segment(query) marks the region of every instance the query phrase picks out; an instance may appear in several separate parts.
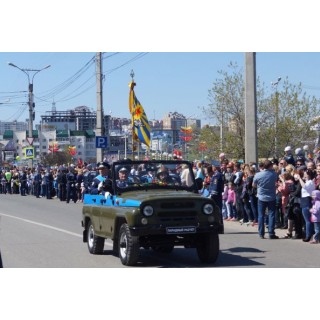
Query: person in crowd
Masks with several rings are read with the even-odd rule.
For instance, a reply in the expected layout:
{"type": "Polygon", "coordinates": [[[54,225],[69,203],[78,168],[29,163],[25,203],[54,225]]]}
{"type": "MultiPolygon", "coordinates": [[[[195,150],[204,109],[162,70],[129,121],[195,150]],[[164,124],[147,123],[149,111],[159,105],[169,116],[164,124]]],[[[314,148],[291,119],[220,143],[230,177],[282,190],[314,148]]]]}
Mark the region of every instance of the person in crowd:
{"type": "Polygon", "coordinates": [[[234,164],[231,162],[229,162],[226,167],[226,171],[224,175],[224,178],[227,183],[230,182],[231,182],[235,179],[233,178],[234,176],[234,164]]]}
{"type": "Polygon", "coordinates": [[[55,167],[52,172],[53,178],[53,194],[52,192],[53,198],[57,198],[58,196],[58,184],[57,179],[58,171],[55,167]]]}
{"type": "Polygon", "coordinates": [[[221,163],[227,160],[225,153],[223,153],[223,152],[219,154],[219,160],[221,166],[221,163]]]}
{"type": "Polygon", "coordinates": [[[295,166],[291,165],[293,164],[288,164],[285,168],[285,172],[289,173],[293,178],[293,173],[295,170],[296,169],[295,166]]]}
{"type": "Polygon", "coordinates": [[[294,179],[290,172],[291,171],[287,171],[280,175],[279,176],[278,187],[278,191],[281,196],[281,214],[280,218],[281,226],[282,229],[287,229],[288,227],[288,218],[287,211],[286,209],[288,204],[289,198],[289,193],[293,191],[294,179]]]}
{"type": "Polygon", "coordinates": [[[313,225],[310,220],[311,216],[310,210],[312,205],[311,193],[315,190],[315,184],[313,180],[315,178],[315,174],[314,171],[310,170],[306,170],[302,179],[300,175],[296,175],[296,178],[299,179],[300,183],[302,187],[301,192],[301,207],[302,213],[305,223],[305,237],[303,240],[304,242],[308,242],[310,241],[313,234],[313,225]]]}
{"type": "Polygon", "coordinates": [[[258,223],[258,209],[257,202],[258,204],[257,193],[257,189],[253,187],[253,180],[256,173],[256,166],[251,165],[247,174],[248,174],[247,179],[247,186],[246,184],[248,194],[249,196],[249,201],[251,209],[253,216],[252,226],[257,225],[258,223]]]}
{"type": "Polygon", "coordinates": [[[7,192],[6,187],[6,183],[5,172],[2,170],[0,170],[0,193],[2,194],[6,194],[7,192]]]}
{"type": "Polygon", "coordinates": [[[224,176],[227,170],[226,168],[228,163],[227,164],[227,160],[226,162],[225,160],[221,162],[220,167],[220,171],[222,174],[224,176]]]}
{"type": "Polygon", "coordinates": [[[311,195],[312,197],[312,201],[313,205],[311,209],[310,208],[311,218],[311,223],[313,223],[315,232],[313,238],[309,243],[312,244],[318,244],[320,239],[320,192],[319,190],[314,190],[311,195]]]}
{"type": "Polygon", "coordinates": [[[252,206],[251,208],[250,201],[249,190],[252,190],[252,183],[253,179],[252,178],[249,165],[244,166],[243,175],[243,183],[241,197],[244,207],[244,211],[245,215],[242,221],[240,219],[240,223],[245,223],[253,225],[252,224],[254,219],[254,215],[252,211],[252,206]]]}
{"type": "Polygon", "coordinates": [[[46,179],[45,174],[45,170],[43,169],[41,169],[41,190],[40,197],[46,197],[47,191],[46,179]]]}
{"type": "Polygon", "coordinates": [[[104,195],[106,192],[113,193],[112,182],[110,178],[110,167],[109,163],[105,162],[100,162],[97,164],[97,168],[99,172],[99,173],[93,180],[91,190],[91,194],[100,194],[104,195]]]}
{"type": "Polygon", "coordinates": [[[288,227],[287,234],[283,237],[289,239],[291,238],[294,239],[303,239],[303,227],[304,223],[301,209],[300,205],[301,201],[301,190],[302,188],[298,176],[303,177],[304,171],[302,170],[296,170],[293,174],[294,178],[294,182],[291,186],[292,188],[290,192],[289,197],[288,203],[286,209],[288,220],[288,227]],[[293,235],[293,231],[296,233],[293,235]]]}
{"type": "Polygon", "coordinates": [[[203,163],[199,161],[199,162],[196,163],[196,173],[195,177],[196,179],[199,178],[203,181],[205,177],[205,172],[203,167],[203,163]]]}
{"type": "Polygon", "coordinates": [[[184,186],[192,186],[193,184],[192,178],[190,173],[189,166],[187,164],[183,164],[182,167],[181,175],[180,176],[181,180],[181,184],[184,186]]]}
{"type": "Polygon", "coordinates": [[[15,194],[19,194],[19,174],[16,168],[13,170],[11,183],[12,189],[12,193],[15,194]]]}
{"type": "Polygon", "coordinates": [[[275,216],[276,194],[276,183],[278,179],[277,174],[273,171],[273,166],[270,160],[264,160],[264,170],[255,174],[253,181],[253,186],[257,188],[258,204],[258,229],[260,238],[264,239],[265,231],[265,217],[266,211],[268,208],[268,225],[269,239],[276,239],[280,238],[275,234],[275,216]]]}
{"type": "Polygon", "coordinates": [[[84,202],[84,196],[86,193],[86,189],[85,184],[86,183],[82,182],[80,187],[81,189],[81,198],[80,202],[84,202]]]}
{"type": "Polygon", "coordinates": [[[305,165],[305,162],[303,160],[297,159],[295,164],[295,168],[298,168],[305,165]]]}
{"type": "Polygon", "coordinates": [[[286,162],[288,164],[296,165],[295,164],[295,160],[293,156],[291,147],[290,146],[286,146],[284,150],[285,154],[283,158],[286,162]]]}
{"type": "Polygon", "coordinates": [[[301,164],[304,165],[306,161],[306,160],[303,150],[300,148],[296,148],[295,150],[296,160],[295,162],[299,161],[303,163],[301,164]]]}
{"type": "Polygon", "coordinates": [[[312,161],[306,161],[306,164],[307,170],[315,171],[316,167],[314,162],[312,161]]]}
{"type": "Polygon", "coordinates": [[[5,173],[6,185],[6,193],[11,194],[12,194],[12,189],[11,185],[12,179],[12,173],[10,169],[8,167],[5,173]]]}
{"type": "Polygon", "coordinates": [[[286,169],[285,169],[288,164],[286,160],[283,158],[284,159],[280,159],[279,164],[279,174],[283,174],[284,173],[286,169]]]}
{"type": "Polygon", "coordinates": [[[241,196],[242,192],[243,176],[243,172],[241,167],[242,165],[238,162],[236,163],[235,164],[235,171],[233,179],[234,188],[236,196],[236,204],[237,216],[238,220],[243,220],[244,218],[245,213],[244,212],[244,207],[243,202],[241,196]]]}
{"type": "Polygon", "coordinates": [[[316,171],[315,169],[316,174],[315,181],[314,179],[315,184],[315,188],[318,190],[320,190],[320,162],[316,164],[316,171]]]}
{"type": "Polygon", "coordinates": [[[76,192],[77,202],[81,202],[82,196],[81,188],[81,184],[84,180],[83,170],[79,168],[77,171],[76,178],[76,182],[75,186],[76,188],[76,192]]]}
{"type": "Polygon", "coordinates": [[[199,191],[200,194],[205,197],[210,197],[210,193],[209,190],[210,183],[213,173],[213,171],[212,166],[209,165],[204,167],[205,177],[203,182],[203,186],[202,190],[199,191]]]}
{"type": "Polygon", "coordinates": [[[227,214],[228,216],[227,221],[235,221],[237,220],[236,201],[236,195],[234,189],[234,184],[231,182],[228,183],[227,200],[226,199],[227,214]]]}
{"type": "Polygon", "coordinates": [[[224,220],[226,220],[228,217],[227,203],[228,195],[228,184],[225,180],[224,183],[224,189],[222,195],[222,215],[224,220]]]}
{"type": "Polygon", "coordinates": [[[137,164],[134,164],[131,169],[130,174],[132,176],[137,176],[139,175],[138,166],[137,164]]]}
{"type": "Polygon", "coordinates": [[[216,204],[219,208],[221,213],[222,211],[222,194],[224,189],[224,185],[223,176],[219,170],[220,169],[220,165],[218,162],[214,162],[211,167],[212,167],[212,171],[213,173],[210,182],[209,188],[209,192],[211,196],[211,198],[216,204]]]}

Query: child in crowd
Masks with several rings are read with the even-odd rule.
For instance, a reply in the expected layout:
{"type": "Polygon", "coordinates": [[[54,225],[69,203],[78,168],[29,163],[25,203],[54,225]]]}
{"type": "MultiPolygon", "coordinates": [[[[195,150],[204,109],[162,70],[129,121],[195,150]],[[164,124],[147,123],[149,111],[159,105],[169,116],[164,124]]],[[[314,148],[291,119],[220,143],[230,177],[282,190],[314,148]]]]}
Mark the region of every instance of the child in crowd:
{"type": "Polygon", "coordinates": [[[228,195],[226,203],[228,216],[227,221],[235,221],[237,220],[236,205],[236,195],[234,189],[234,184],[231,182],[229,182],[228,185],[228,195]]]}
{"type": "Polygon", "coordinates": [[[83,202],[85,193],[86,193],[86,190],[84,182],[81,182],[80,190],[81,194],[81,198],[80,202],[83,202]]]}
{"type": "Polygon", "coordinates": [[[222,215],[224,220],[228,218],[227,202],[226,204],[228,197],[228,185],[226,182],[224,185],[224,190],[222,194],[222,215]]]}
{"type": "Polygon", "coordinates": [[[313,244],[317,244],[319,243],[320,231],[320,191],[318,190],[314,190],[316,191],[312,191],[312,195],[311,193],[313,205],[311,209],[310,208],[311,217],[311,221],[314,225],[315,235],[314,233],[313,239],[309,243],[313,244]]]}

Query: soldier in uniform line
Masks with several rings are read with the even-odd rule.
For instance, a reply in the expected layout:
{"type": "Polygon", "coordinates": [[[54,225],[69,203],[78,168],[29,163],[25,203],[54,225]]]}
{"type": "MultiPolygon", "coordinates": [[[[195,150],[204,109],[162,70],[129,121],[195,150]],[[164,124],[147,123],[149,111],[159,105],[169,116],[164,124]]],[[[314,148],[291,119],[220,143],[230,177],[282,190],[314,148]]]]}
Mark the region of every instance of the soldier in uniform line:
{"type": "Polygon", "coordinates": [[[69,166],[69,171],[66,176],[66,182],[67,180],[66,189],[66,203],[69,203],[71,199],[75,204],[77,201],[76,188],[75,183],[76,185],[76,174],[73,166],[69,166]]]}
{"type": "Polygon", "coordinates": [[[46,198],[48,199],[52,199],[53,185],[53,180],[54,180],[52,172],[50,169],[51,168],[47,168],[45,175],[46,191],[46,198]]]}
{"type": "Polygon", "coordinates": [[[37,172],[36,170],[33,181],[34,187],[34,196],[36,196],[36,198],[40,198],[41,188],[41,184],[42,180],[40,168],[37,168],[37,172]]]}
{"type": "Polygon", "coordinates": [[[66,201],[66,187],[67,183],[66,172],[66,168],[60,165],[57,176],[58,192],[58,197],[60,200],[61,201],[66,201]]]}
{"type": "Polygon", "coordinates": [[[26,170],[27,169],[23,168],[21,173],[19,177],[20,188],[20,192],[21,196],[26,196],[27,188],[27,177],[26,170]]]}
{"type": "Polygon", "coordinates": [[[89,194],[91,193],[92,185],[94,179],[97,175],[97,171],[95,170],[94,169],[91,164],[88,164],[85,169],[84,172],[83,177],[84,189],[85,187],[84,193],[89,194]]]}

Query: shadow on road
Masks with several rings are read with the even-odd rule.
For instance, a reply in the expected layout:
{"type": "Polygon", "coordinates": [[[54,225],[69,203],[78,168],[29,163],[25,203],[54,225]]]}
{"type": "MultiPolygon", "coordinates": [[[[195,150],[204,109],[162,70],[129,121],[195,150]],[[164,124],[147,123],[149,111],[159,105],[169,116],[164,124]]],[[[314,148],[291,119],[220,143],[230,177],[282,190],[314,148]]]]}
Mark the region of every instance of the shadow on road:
{"type": "Polygon", "coordinates": [[[1,255],[1,250],[0,252],[0,268],[3,268],[2,258],[1,255]]]}
{"type": "MultiPolygon", "coordinates": [[[[171,253],[163,253],[155,252],[152,250],[147,250],[141,249],[140,254],[140,259],[135,267],[144,267],[167,268],[208,268],[231,267],[244,267],[261,266],[265,265],[256,261],[258,259],[264,259],[263,251],[249,247],[235,247],[220,251],[218,259],[215,264],[209,264],[201,263],[197,254],[196,249],[175,248],[171,253]],[[241,252],[244,253],[255,253],[255,256],[245,257],[236,254],[241,252]]],[[[104,250],[103,255],[111,255],[116,256],[112,250],[104,250]]]]}

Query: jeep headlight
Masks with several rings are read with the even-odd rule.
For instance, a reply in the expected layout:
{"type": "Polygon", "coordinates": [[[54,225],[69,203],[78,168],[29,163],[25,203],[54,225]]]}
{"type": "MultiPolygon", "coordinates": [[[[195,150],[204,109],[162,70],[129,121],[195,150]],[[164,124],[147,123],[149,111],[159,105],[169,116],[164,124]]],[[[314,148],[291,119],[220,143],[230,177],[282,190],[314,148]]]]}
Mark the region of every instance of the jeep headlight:
{"type": "Polygon", "coordinates": [[[203,208],[203,212],[204,214],[209,215],[213,213],[213,205],[208,203],[204,205],[203,208]]]}
{"type": "Polygon", "coordinates": [[[152,215],[154,212],[154,210],[152,206],[148,205],[146,205],[143,209],[143,211],[142,211],[144,215],[148,217],[152,216],[152,215]]]}

